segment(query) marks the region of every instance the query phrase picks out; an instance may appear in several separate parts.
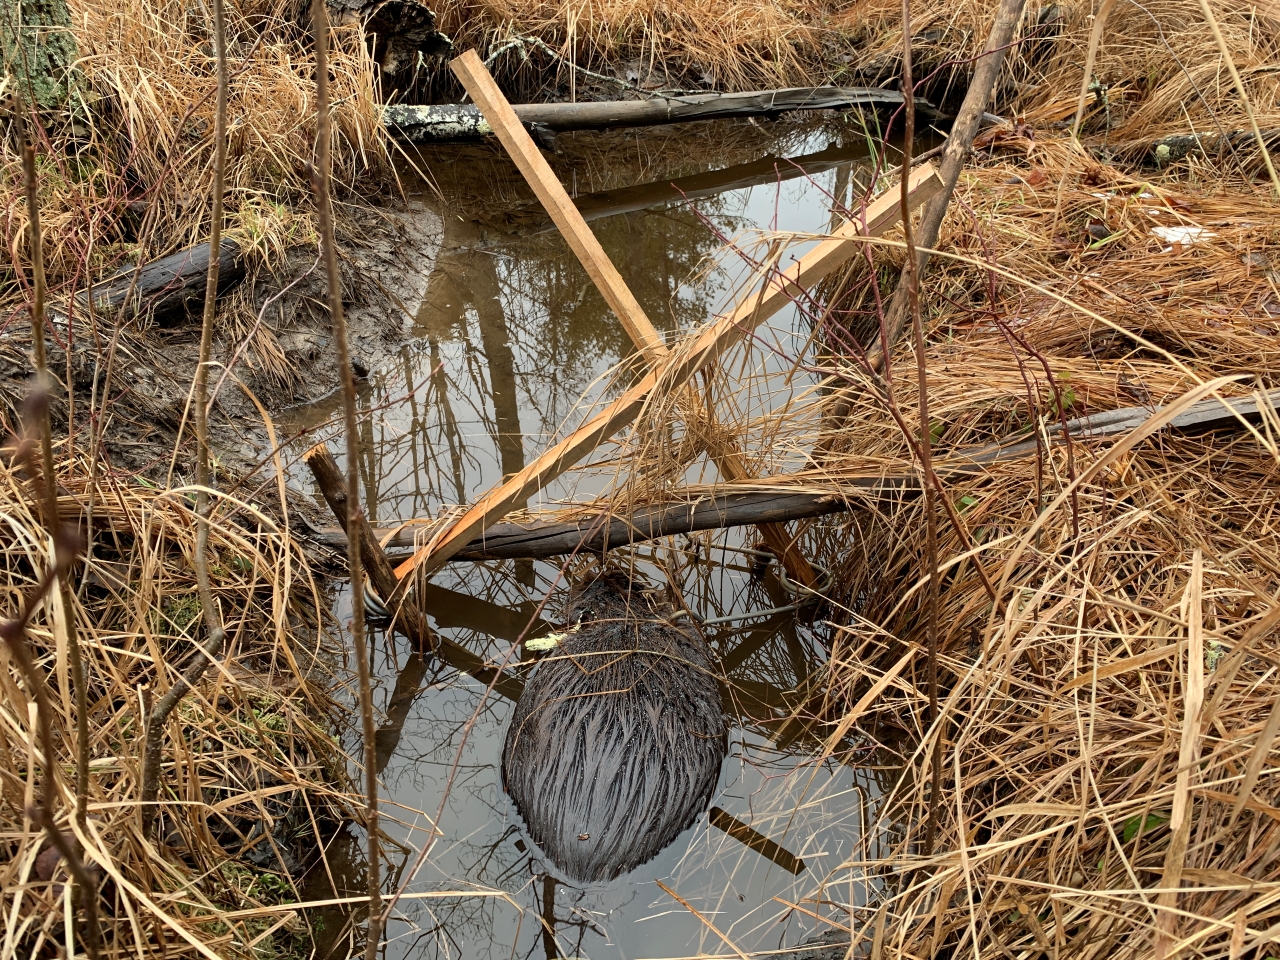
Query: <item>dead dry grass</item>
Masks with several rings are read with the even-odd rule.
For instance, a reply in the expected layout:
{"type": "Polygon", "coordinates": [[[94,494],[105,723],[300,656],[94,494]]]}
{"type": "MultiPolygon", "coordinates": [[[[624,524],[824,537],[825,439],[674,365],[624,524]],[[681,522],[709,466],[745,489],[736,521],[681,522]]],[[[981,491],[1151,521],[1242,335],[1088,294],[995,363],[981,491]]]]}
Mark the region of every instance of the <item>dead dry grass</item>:
{"type": "MultiPolygon", "coordinates": [[[[93,533],[88,556],[73,569],[74,619],[86,663],[90,741],[87,836],[74,836],[100,888],[104,956],[271,957],[289,955],[309,942],[307,928],[283,905],[303,899],[287,867],[310,862],[357,811],[347,793],[347,759],[334,735],[331,625],[318,619],[326,605],[297,544],[269,516],[229,495],[217,498],[209,547],[216,598],[228,627],[229,653],[171,717],[164,731],[160,827],[152,837],[142,836],[137,798],[146,716],[205,638],[192,565],[196,522],[189,490],[158,490],[129,476],[90,476],[86,464],[65,462],[60,477],[62,519],[93,533]]],[[[0,674],[0,881],[3,921],[0,958],[66,957],[78,919],[66,887],[66,871],[32,819],[33,806],[52,793],[63,833],[74,834],[75,734],[65,626],[55,594],[43,603],[27,631],[39,672],[45,676],[59,754],[51,768],[37,755],[31,694],[6,654],[0,674]]],[[[32,479],[6,459],[0,470],[0,601],[8,616],[50,563],[48,538],[33,505],[32,479]]]]}
{"type": "MultiPolygon", "coordinates": [[[[208,238],[212,180],[215,66],[206,12],[175,0],[80,2],[71,4],[86,109],[77,117],[45,117],[39,176],[50,289],[55,295],[119,269],[199,243],[208,238]]],[[[314,65],[304,4],[266,1],[228,6],[229,136],[226,188],[227,229],[257,264],[277,265],[287,248],[317,242],[310,201],[310,162],[315,134],[314,65]]],[[[358,30],[346,26],[333,31],[332,57],[334,174],[339,191],[373,198],[387,186],[388,156],[377,115],[374,70],[358,30]]],[[[21,164],[7,136],[0,154],[0,234],[11,265],[0,269],[0,306],[7,315],[23,294],[28,258],[21,164]]]]}
{"type": "MultiPolygon", "coordinates": [[[[925,289],[931,434],[940,467],[966,447],[1042,436],[1042,451],[943,485],[960,527],[940,514],[942,720],[928,725],[925,523],[919,497],[883,498],[807,533],[808,552],[835,572],[831,618],[839,629],[820,692],[794,713],[837,756],[850,736],[875,737],[905,751],[904,774],[882,807],[877,839],[889,853],[832,869],[806,903],[853,932],[870,956],[1262,957],[1276,936],[1280,887],[1280,650],[1280,417],[1271,406],[1258,426],[1202,435],[1159,432],[1159,417],[1206,396],[1260,395],[1280,387],[1280,213],[1252,178],[1228,179],[1195,158],[1150,176],[1101,163],[1052,132],[1008,125],[989,131],[954,200],[925,289]],[[1063,420],[1125,407],[1151,409],[1147,425],[1122,438],[1049,442],[1049,431],[1063,420]],[[850,913],[831,908],[853,885],[867,892],[870,906],[850,913]],[[940,741],[940,794],[931,802],[933,744],[940,741]],[[923,848],[933,818],[934,848],[923,848]]],[[[906,343],[897,349],[888,386],[868,376],[855,357],[877,326],[875,284],[885,300],[902,253],[891,236],[806,305],[816,333],[807,355],[777,356],[786,339],[766,333],[724,363],[710,389],[722,421],[741,431],[761,482],[845,495],[850,477],[915,474],[909,435],[918,436],[916,366],[906,343]],[[858,397],[831,456],[809,458],[823,432],[821,392],[802,386],[807,372],[858,397]]],[[[605,468],[617,470],[616,508],[664,499],[689,478],[690,452],[660,399],[645,426],[621,440],[605,468]]]]}

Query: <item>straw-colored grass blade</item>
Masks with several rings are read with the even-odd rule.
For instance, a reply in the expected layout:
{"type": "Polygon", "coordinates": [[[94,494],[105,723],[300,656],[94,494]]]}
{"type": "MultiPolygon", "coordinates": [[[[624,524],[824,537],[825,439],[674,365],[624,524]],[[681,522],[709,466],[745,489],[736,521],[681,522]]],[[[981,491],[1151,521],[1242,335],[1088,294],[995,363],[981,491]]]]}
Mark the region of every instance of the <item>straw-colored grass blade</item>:
{"type": "Polygon", "coordinates": [[[1204,647],[1202,597],[1203,583],[1203,556],[1197,548],[1192,557],[1191,572],[1182,607],[1182,615],[1187,625],[1186,664],[1183,676],[1183,721],[1172,807],[1169,822],[1171,838],[1165,857],[1156,927],[1155,960],[1166,960],[1172,951],[1177,916],[1173,909],[1177,903],[1191,827],[1191,790],[1193,776],[1200,752],[1201,714],[1204,698],[1204,647]]]}

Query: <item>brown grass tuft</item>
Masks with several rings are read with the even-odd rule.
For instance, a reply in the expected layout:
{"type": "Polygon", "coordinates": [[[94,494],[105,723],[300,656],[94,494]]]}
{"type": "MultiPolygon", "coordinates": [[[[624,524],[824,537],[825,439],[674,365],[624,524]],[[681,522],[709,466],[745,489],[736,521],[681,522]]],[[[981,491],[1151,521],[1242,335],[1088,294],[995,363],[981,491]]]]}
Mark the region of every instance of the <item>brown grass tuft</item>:
{"type": "MultiPolygon", "coordinates": [[[[181,704],[164,729],[160,830],[150,841],[141,836],[137,799],[145,718],[150,704],[175,680],[205,632],[192,568],[196,518],[186,490],[160,491],[127,476],[106,476],[91,486],[84,463],[64,463],[59,477],[63,520],[94,532],[91,556],[74,567],[75,619],[86,662],[90,731],[88,836],[79,837],[89,869],[100,879],[105,957],[142,955],[252,957],[307,941],[306,931],[280,905],[302,899],[283,866],[324,848],[340,825],[354,815],[347,793],[346,759],[331,730],[330,625],[318,619],[325,605],[299,548],[266,514],[226,496],[216,500],[209,549],[215,597],[228,626],[229,654],[181,704]]],[[[32,776],[32,697],[7,657],[0,669],[0,900],[3,916],[0,957],[49,958],[59,954],[76,922],[71,903],[62,897],[66,872],[45,853],[40,831],[27,815],[34,796],[55,791],[65,833],[73,831],[75,738],[66,646],[58,637],[56,603],[48,599],[27,631],[54,708],[52,722],[60,749],[54,778],[32,776]]],[[[34,514],[32,479],[0,465],[0,607],[8,617],[50,561],[47,536],[34,514]]]]}

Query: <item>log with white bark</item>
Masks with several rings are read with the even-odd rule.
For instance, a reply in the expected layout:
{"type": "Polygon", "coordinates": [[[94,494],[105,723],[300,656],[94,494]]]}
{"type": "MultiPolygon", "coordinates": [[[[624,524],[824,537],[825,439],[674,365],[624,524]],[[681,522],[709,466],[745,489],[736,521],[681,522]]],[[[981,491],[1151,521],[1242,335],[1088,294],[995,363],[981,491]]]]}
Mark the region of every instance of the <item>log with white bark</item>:
{"type": "MultiPolygon", "coordinates": [[[[776,116],[790,111],[857,107],[893,107],[903,104],[903,95],[891,89],[829,87],[795,88],[728,94],[711,93],[676,96],[655,96],[647,100],[636,100],[512,105],[521,122],[554,131],[644,126],[736,117],[776,116]]],[[[419,144],[468,140],[490,135],[492,130],[475,105],[434,105],[420,106],[397,104],[384,107],[383,117],[389,131],[398,139],[419,144]]],[[[917,98],[917,109],[931,110],[929,103],[917,98]]]]}

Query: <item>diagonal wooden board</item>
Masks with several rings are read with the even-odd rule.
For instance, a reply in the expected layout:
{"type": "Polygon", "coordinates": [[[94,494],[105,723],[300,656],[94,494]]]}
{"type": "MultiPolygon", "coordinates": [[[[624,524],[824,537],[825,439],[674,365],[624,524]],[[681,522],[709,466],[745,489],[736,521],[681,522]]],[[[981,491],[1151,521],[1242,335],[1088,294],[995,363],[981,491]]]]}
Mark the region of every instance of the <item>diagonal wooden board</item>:
{"type": "MultiPolygon", "coordinates": [[[[395,569],[400,579],[415,572],[428,576],[517,504],[523,502],[592,452],[606,439],[635,420],[642,412],[654,390],[679,388],[759,325],[856,254],[860,237],[880,235],[900,221],[903,212],[897,188],[884,192],[867,206],[862,218],[846,224],[784,270],[767,264],[754,278],[757,289],[734,308],[688,336],[669,356],[600,412],[515,475],[486,493],[433,544],[421,549],[395,569]]],[[[925,164],[909,173],[910,209],[914,209],[938,192],[941,184],[933,164],[925,164]]]]}
{"type": "MultiPolygon", "coordinates": [[[[472,49],[451,62],[451,66],[557,227],[635,344],[652,366],[670,355],[662,336],[647,316],[523,125],[476,52],[472,49]]],[[[811,589],[818,587],[818,577],[784,524],[768,523],[757,526],[761,536],[795,581],[811,589]]],[[[752,479],[740,446],[731,438],[716,439],[708,443],[708,454],[726,480],[738,483],[752,479]]],[[[702,423],[706,435],[715,439],[714,411],[705,409],[694,391],[687,390],[682,414],[687,422],[702,423]]]]}
{"type": "Polygon", "coordinates": [[[520,171],[632,340],[652,364],[667,354],[665,343],[530,137],[474,48],[453,60],[450,65],[520,171]]]}

